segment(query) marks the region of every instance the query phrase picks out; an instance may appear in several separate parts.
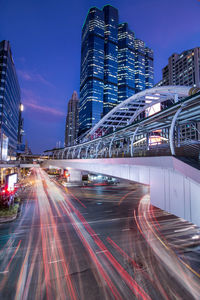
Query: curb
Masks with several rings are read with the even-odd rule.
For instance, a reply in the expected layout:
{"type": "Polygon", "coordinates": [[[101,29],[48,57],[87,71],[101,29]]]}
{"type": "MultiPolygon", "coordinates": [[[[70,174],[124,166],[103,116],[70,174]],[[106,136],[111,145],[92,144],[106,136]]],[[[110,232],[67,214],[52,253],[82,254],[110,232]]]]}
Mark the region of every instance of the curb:
{"type": "Polygon", "coordinates": [[[12,221],[16,219],[18,213],[13,216],[11,217],[0,217],[0,223],[4,223],[12,221]]]}
{"type": "Polygon", "coordinates": [[[19,212],[21,211],[21,205],[19,204],[18,208],[17,213],[11,216],[5,217],[0,217],[0,224],[3,223],[14,221],[17,217],[19,212]]]}

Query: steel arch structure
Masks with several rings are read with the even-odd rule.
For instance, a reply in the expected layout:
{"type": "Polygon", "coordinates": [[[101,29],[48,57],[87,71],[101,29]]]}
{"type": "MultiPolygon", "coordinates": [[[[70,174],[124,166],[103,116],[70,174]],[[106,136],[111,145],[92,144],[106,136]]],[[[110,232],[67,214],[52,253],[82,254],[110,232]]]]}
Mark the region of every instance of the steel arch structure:
{"type": "Polygon", "coordinates": [[[93,128],[76,145],[60,149],[56,149],[45,151],[53,153],[53,158],[60,159],[77,159],[111,157],[122,157],[126,156],[130,157],[148,155],[175,155],[180,152],[182,146],[196,153],[195,155],[199,155],[200,147],[200,93],[198,89],[182,86],[164,86],[143,91],[129,98],[117,106],[112,110],[93,128]],[[171,100],[173,104],[169,107],[154,114],[148,115],[149,109],[153,108],[155,104],[161,103],[167,100],[171,100]],[[189,139],[184,133],[190,128],[192,134],[189,139]],[[145,118],[138,118],[143,112],[147,113],[145,118]]]}
{"type": "Polygon", "coordinates": [[[163,86],[161,87],[156,87],[142,91],[134,95],[122,102],[114,108],[107,114],[91,129],[87,135],[87,139],[91,139],[95,138],[100,134],[104,135],[108,132],[110,128],[114,131],[125,126],[133,123],[137,119],[139,115],[145,112],[156,104],[169,100],[176,102],[180,101],[180,99],[187,97],[192,91],[191,87],[185,86],[163,86]]]}

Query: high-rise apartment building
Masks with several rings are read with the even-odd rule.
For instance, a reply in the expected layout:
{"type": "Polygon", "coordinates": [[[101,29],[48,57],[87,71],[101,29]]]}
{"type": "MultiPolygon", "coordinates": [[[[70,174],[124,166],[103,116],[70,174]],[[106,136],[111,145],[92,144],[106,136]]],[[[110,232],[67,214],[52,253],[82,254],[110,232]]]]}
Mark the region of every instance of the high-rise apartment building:
{"type": "Polygon", "coordinates": [[[116,105],[136,93],[147,88],[153,87],[153,51],[145,46],[144,42],[135,38],[134,32],[129,29],[127,23],[119,24],[118,10],[110,5],[105,5],[102,11],[96,7],[92,7],[89,11],[82,29],[81,58],[80,93],[80,110],[79,117],[80,135],[92,127],[107,113],[116,105]]]}
{"type": "MultiPolygon", "coordinates": [[[[180,54],[175,53],[171,55],[168,59],[168,65],[162,69],[162,80],[155,85],[157,86],[178,85],[191,86],[195,87],[200,88],[200,46],[192,49],[184,51],[180,54]]],[[[188,139],[188,141],[191,139],[198,139],[200,124],[199,122],[192,122],[188,121],[188,123],[183,125],[179,125],[179,139],[182,140],[188,139]]],[[[172,105],[176,100],[173,99],[162,102],[159,109],[163,109],[172,105]]]]}
{"type": "Polygon", "coordinates": [[[17,77],[14,63],[9,42],[4,40],[5,41],[0,42],[0,160],[7,160],[8,156],[16,156],[18,137],[19,122],[20,106],[21,98],[20,93],[20,89],[17,77]]]}
{"type": "Polygon", "coordinates": [[[169,57],[168,61],[168,65],[163,68],[162,73],[162,79],[159,85],[180,85],[193,86],[200,87],[200,48],[198,47],[197,47],[192,49],[185,51],[180,54],[176,53],[169,57]]]}
{"type": "Polygon", "coordinates": [[[68,103],[68,110],[66,119],[65,136],[65,146],[69,146],[74,145],[75,141],[78,136],[78,129],[79,111],[79,102],[78,95],[76,91],[74,91],[71,98],[68,103]]]}

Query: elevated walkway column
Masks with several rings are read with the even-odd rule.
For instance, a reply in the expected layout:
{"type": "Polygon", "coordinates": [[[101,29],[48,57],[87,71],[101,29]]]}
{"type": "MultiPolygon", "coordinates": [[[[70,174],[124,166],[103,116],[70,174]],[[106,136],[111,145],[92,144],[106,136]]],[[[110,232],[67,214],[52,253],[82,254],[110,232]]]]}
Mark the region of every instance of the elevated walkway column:
{"type": "Polygon", "coordinates": [[[96,153],[95,158],[98,158],[98,154],[99,148],[101,141],[101,140],[97,143],[96,148],[96,153]]]}
{"type": "Polygon", "coordinates": [[[114,135],[111,140],[110,142],[109,149],[109,156],[111,159],[112,155],[112,145],[115,138],[115,135],[114,135]]]}
{"type": "Polygon", "coordinates": [[[78,157],[80,160],[80,156],[82,148],[82,147],[79,148],[77,159],[78,157]]]}
{"type": "Polygon", "coordinates": [[[170,146],[171,154],[174,155],[175,155],[174,138],[174,133],[175,123],[178,117],[178,116],[182,110],[184,106],[181,106],[176,112],[172,120],[170,128],[169,137],[170,146]]]}
{"type": "Polygon", "coordinates": [[[133,144],[135,140],[135,138],[139,128],[139,125],[134,132],[134,133],[131,140],[131,157],[133,157],[133,152],[134,154],[133,148],[133,144]]]}

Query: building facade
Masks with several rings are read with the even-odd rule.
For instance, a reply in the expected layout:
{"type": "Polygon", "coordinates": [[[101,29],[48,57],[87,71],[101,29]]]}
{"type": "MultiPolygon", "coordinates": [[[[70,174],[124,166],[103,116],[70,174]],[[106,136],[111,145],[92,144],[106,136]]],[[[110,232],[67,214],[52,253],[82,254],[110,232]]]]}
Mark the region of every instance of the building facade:
{"type": "Polygon", "coordinates": [[[104,82],[103,105],[103,115],[107,114],[117,103],[118,93],[118,78],[117,80],[118,72],[118,10],[110,5],[108,5],[103,8],[104,18],[104,82]]]}
{"type": "MultiPolygon", "coordinates": [[[[194,88],[197,92],[200,87],[200,46],[192,49],[184,51],[180,54],[175,53],[171,55],[168,59],[168,64],[162,70],[162,80],[155,85],[159,87],[162,86],[175,85],[190,86],[194,88]]],[[[199,134],[200,122],[190,122],[189,119],[187,124],[181,125],[179,127],[179,138],[180,142],[187,139],[188,141],[193,140],[199,140],[199,134]]],[[[162,102],[158,110],[164,109],[172,105],[177,99],[172,99],[162,102]]]]}
{"type": "Polygon", "coordinates": [[[66,119],[65,136],[65,146],[70,146],[74,145],[75,141],[78,136],[78,132],[79,126],[78,127],[79,121],[79,100],[78,95],[76,91],[74,91],[71,98],[68,103],[68,110],[66,119]]]}
{"type": "Polygon", "coordinates": [[[79,133],[80,135],[92,127],[106,114],[115,106],[137,92],[147,88],[153,87],[153,51],[145,46],[144,42],[135,38],[134,32],[129,29],[127,23],[119,24],[118,10],[112,6],[107,5],[101,10],[96,7],[92,7],[89,11],[82,29],[81,56],[80,91],[79,133]]]}
{"type": "Polygon", "coordinates": [[[135,38],[134,32],[130,30],[127,23],[123,23],[118,25],[118,104],[134,94],[139,92],[145,89],[153,87],[154,81],[153,56],[153,52],[150,48],[146,47],[144,41],[135,38]]]}
{"type": "Polygon", "coordinates": [[[21,98],[20,93],[20,89],[17,77],[14,63],[9,42],[4,40],[5,41],[0,42],[0,160],[6,160],[10,157],[16,157],[17,146],[18,142],[19,134],[19,121],[21,98]]]}
{"type": "Polygon", "coordinates": [[[200,48],[198,47],[197,47],[192,49],[185,51],[180,54],[176,53],[169,57],[168,61],[168,65],[163,68],[162,71],[162,79],[159,85],[184,85],[189,86],[200,87],[200,48]]]}

